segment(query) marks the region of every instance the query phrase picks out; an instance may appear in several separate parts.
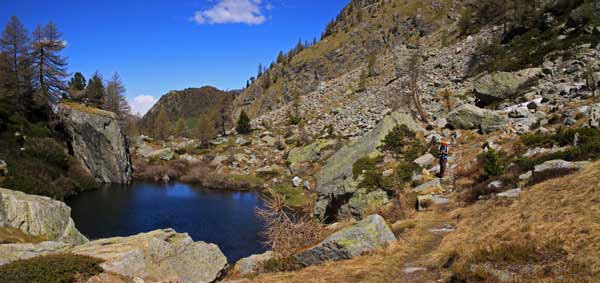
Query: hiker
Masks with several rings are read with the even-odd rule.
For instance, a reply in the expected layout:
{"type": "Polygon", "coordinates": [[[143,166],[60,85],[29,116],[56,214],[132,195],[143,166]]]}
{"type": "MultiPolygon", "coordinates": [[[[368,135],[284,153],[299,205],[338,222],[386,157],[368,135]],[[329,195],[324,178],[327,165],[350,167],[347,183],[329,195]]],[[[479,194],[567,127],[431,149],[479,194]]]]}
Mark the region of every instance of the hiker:
{"type": "Polygon", "coordinates": [[[16,131],[15,133],[15,137],[19,152],[20,153],[22,153],[25,149],[25,138],[21,133],[20,131],[16,131]]]}
{"type": "Polygon", "coordinates": [[[448,149],[448,142],[444,139],[442,139],[438,154],[439,156],[439,160],[440,170],[439,177],[443,179],[446,169],[447,163],[449,150],[448,149]]]}

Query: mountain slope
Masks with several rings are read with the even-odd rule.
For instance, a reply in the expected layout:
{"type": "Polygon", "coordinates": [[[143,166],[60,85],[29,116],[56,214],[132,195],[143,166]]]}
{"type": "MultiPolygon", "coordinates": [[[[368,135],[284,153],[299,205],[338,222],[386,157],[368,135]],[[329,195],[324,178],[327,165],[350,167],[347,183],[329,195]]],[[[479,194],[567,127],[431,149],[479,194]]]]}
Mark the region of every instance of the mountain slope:
{"type": "Polygon", "coordinates": [[[161,97],[160,99],[140,121],[139,126],[142,131],[151,132],[162,109],[164,109],[167,119],[159,122],[165,123],[170,127],[174,127],[177,122],[180,118],[184,119],[188,128],[194,125],[196,120],[201,116],[209,114],[212,111],[220,111],[223,109],[227,110],[231,102],[235,97],[238,92],[232,91],[223,91],[210,86],[198,88],[190,88],[180,91],[172,91],[161,97]]]}
{"type": "MultiPolygon", "coordinates": [[[[309,47],[298,46],[288,53],[279,57],[276,63],[248,87],[241,94],[235,101],[236,108],[244,109],[253,117],[257,117],[259,113],[276,109],[281,106],[293,100],[297,95],[302,96],[318,89],[319,83],[331,80],[360,67],[377,58],[383,57],[386,52],[386,46],[383,38],[388,32],[398,29],[396,25],[401,23],[411,28],[416,25],[421,34],[429,33],[443,25],[453,13],[457,4],[452,1],[412,1],[352,0],[340,14],[337,19],[329,24],[320,41],[309,47]],[[427,27],[418,25],[423,19],[428,23],[427,27]],[[417,10],[424,19],[415,18],[417,10]]],[[[372,75],[377,77],[393,70],[386,67],[376,68],[372,75]]],[[[358,80],[348,82],[347,89],[357,89],[358,80]]]]}

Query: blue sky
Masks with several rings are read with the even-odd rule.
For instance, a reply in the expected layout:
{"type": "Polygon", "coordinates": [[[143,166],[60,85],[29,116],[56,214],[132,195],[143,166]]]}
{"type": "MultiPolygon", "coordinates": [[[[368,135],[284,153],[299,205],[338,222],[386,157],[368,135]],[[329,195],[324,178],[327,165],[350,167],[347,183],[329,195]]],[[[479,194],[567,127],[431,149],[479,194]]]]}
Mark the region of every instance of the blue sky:
{"type": "Polygon", "coordinates": [[[259,63],[267,64],[274,60],[279,50],[288,50],[296,44],[299,38],[311,40],[315,37],[319,37],[327,22],[335,16],[350,0],[137,0],[133,1],[113,0],[78,1],[72,0],[0,0],[0,19],[3,27],[11,15],[17,15],[31,32],[37,24],[44,24],[51,20],[57,24],[68,44],[63,54],[69,57],[69,69],[71,73],[79,71],[87,78],[98,69],[108,79],[115,71],[120,74],[127,89],[127,95],[136,110],[143,112],[159,97],[170,90],[211,85],[224,89],[234,89],[243,87],[249,77],[256,74],[259,63]]]}

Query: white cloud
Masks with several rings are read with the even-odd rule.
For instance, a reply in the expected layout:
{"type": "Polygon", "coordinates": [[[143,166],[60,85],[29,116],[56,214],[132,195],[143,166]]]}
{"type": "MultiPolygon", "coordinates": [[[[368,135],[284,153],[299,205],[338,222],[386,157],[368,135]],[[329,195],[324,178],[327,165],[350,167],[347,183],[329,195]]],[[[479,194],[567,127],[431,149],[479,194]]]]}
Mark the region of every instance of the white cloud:
{"type": "Polygon", "coordinates": [[[131,111],[133,114],[141,117],[147,113],[157,101],[153,96],[147,95],[139,95],[134,98],[132,102],[130,99],[129,103],[131,107],[132,111],[131,111]]]}
{"type": "MultiPolygon", "coordinates": [[[[239,23],[254,25],[262,24],[267,20],[263,13],[262,0],[219,0],[211,9],[196,11],[192,19],[195,22],[199,24],[216,24],[239,23]]],[[[268,9],[272,8],[269,3],[263,8],[268,9]]]]}

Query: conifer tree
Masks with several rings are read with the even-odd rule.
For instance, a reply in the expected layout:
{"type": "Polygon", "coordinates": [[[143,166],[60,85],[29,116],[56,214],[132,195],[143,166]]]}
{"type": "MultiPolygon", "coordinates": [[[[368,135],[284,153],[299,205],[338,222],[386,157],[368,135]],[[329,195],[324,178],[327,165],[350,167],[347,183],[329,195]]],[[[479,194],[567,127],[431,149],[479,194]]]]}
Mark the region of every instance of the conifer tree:
{"type": "Polygon", "coordinates": [[[38,96],[42,103],[55,103],[63,95],[66,90],[66,86],[65,79],[67,75],[66,69],[67,65],[67,60],[59,54],[66,46],[65,42],[61,39],[62,35],[58,30],[55,23],[51,22],[43,27],[39,26],[34,30],[33,35],[32,52],[34,72],[34,85],[36,88],[38,96]]]}
{"type": "Polygon", "coordinates": [[[111,79],[107,82],[106,89],[106,93],[105,98],[103,102],[104,107],[103,108],[107,110],[115,113],[121,118],[122,118],[129,114],[131,111],[130,107],[126,99],[125,94],[126,90],[118,73],[114,73],[111,79]]]}
{"type": "Polygon", "coordinates": [[[16,16],[12,16],[5,28],[0,39],[0,52],[5,53],[5,66],[2,80],[5,90],[20,110],[24,110],[31,105],[32,99],[30,71],[31,73],[31,59],[29,49],[29,38],[28,33],[24,26],[16,16]]]}
{"type": "Polygon", "coordinates": [[[85,96],[89,101],[92,104],[97,107],[102,107],[104,99],[105,93],[105,89],[102,76],[99,72],[95,72],[88,82],[87,86],[85,90],[85,96]]]}
{"type": "Polygon", "coordinates": [[[81,91],[85,89],[86,85],[86,80],[85,78],[80,72],[76,72],[69,82],[68,85],[69,85],[69,89],[72,90],[81,91]]]}
{"type": "Polygon", "coordinates": [[[251,132],[251,129],[250,120],[245,111],[243,110],[242,110],[239,117],[237,124],[236,131],[240,134],[247,134],[251,132]]]}

